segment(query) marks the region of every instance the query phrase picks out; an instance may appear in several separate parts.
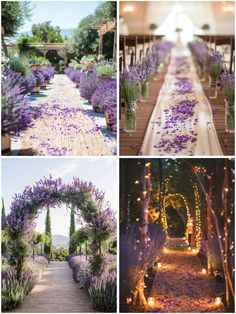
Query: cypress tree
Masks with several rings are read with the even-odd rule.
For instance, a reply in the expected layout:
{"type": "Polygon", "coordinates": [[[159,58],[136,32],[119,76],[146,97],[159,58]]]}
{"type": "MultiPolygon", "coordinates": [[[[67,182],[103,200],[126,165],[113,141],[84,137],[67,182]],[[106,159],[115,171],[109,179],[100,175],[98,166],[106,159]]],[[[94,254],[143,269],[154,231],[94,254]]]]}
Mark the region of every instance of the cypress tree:
{"type": "Polygon", "coordinates": [[[75,223],[75,218],[74,209],[72,208],[71,210],[70,221],[69,238],[69,254],[70,254],[74,253],[76,249],[73,244],[72,241],[72,237],[75,232],[76,228],[75,223]]]}
{"type": "Polygon", "coordinates": [[[48,242],[47,240],[45,244],[44,245],[44,253],[50,255],[51,255],[52,240],[51,227],[51,225],[50,210],[48,207],[47,211],[45,223],[45,233],[48,237],[48,242]]]}
{"type": "Polygon", "coordinates": [[[5,212],[5,208],[4,201],[2,198],[2,206],[1,221],[1,228],[4,229],[6,216],[5,212]]]}

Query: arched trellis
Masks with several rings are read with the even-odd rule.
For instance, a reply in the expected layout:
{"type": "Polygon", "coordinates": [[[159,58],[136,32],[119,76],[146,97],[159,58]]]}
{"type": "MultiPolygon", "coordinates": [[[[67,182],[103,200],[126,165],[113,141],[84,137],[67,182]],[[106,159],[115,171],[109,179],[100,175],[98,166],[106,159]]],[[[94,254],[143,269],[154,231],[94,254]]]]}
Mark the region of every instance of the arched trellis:
{"type": "Polygon", "coordinates": [[[6,226],[12,241],[10,262],[16,269],[18,278],[20,278],[26,256],[29,255],[28,250],[29,243],[32,237],[32,233],[34,228],[34,222],[41,210],[48,207],[59,207],[63,203],[73,207],[78,220],[83,220],[86,225],[85,227],[91,238],[91,247],[94,257],[100,253],[101,242],[107,239],[115,231],[115,220],[114,215],[108,203],[105,203],[105,194],[90,182],[83,181],[75,177],[71,184],[64,184],[60,178],[56,179],[49,177],[36,182],[33,187],[26,186],[22,194],[16,194],[10,207],[10,213],[6,218],[6,226]]]}
{"type": "Polygon", "coordinates": [[[187,225],[190,221],[191,217],[189,208],[188,203],[185,198],[182,194],[178,193],[173,194],[169,193],[164,198],[164,205],[162,209],[162,218],[163,216],[162,222],[165,230],[169,229],[168,228],[166,216],[166,207],[168,206],[167,204],[167,200],[171,200],[176,198],[180,198],[183,202],[186,209],[187,223],[187,225]]]}

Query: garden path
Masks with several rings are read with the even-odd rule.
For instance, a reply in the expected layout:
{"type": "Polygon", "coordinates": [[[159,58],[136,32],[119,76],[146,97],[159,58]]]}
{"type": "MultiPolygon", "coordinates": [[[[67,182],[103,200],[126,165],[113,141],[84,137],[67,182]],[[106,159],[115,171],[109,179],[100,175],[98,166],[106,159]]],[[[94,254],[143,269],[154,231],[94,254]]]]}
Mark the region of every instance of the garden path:
{"type": "Polygon", "coordinates": [[[201,273],[201,267],[196,257],[192,251],[175,249],[179,246],[186,246],[185,241],[181,238],[171,238],[166,246],[167,250],[161,261],[162,266],[156,273],[150,296],[154,297],[156,306],[149,310],[151,312],[170,312],[174,313],[179,312],[226,312],[226,311],[223,305],[217,307],[214,303],[214,292],[211,285],[206,276],[201,273]]]}
{"type": "Polygon", "coordinates": [[[35,106],[40,104],[44,104],[43,114],[35,121],[34,126],[26,131],[21,137],[21,154],[46,155],[67,155],[80,156],[89,155],[94,156],[111,155],[111,153],[106,138],[99,128],[94,118],[84,109],[82,100],[78,95],[74,83],[70,81],[68,77],[63,75],[55,75],[48,87],[37,96],[30,96],[31,105],[35,106]]]}
{"type": "Polygon", "coordinates": [[[88,297],[83,289],[80,289],[78,284],[73,281],[71,269],[69,267],[67,262],[51,262],[48,267],[45,271],[40,281],[36,285],[32,291],[27,296],[23,304],[19,309],[16,309],[12,312],[21,313],[76,313],[87,313],[96,312],[92,307],[88,298],[88,297]]]}

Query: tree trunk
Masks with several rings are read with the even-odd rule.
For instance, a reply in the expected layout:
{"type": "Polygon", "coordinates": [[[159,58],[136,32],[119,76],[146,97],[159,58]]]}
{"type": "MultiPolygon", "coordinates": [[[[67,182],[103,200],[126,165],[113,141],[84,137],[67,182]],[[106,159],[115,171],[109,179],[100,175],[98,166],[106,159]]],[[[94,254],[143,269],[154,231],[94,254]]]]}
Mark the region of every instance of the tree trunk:
{"type": "Polygon", "coordinates": [[[4,36],[5,35],[1,34],[1,41],[4,54],[6,57],[9,57],[6,44],[5,45],[4,36]]]}

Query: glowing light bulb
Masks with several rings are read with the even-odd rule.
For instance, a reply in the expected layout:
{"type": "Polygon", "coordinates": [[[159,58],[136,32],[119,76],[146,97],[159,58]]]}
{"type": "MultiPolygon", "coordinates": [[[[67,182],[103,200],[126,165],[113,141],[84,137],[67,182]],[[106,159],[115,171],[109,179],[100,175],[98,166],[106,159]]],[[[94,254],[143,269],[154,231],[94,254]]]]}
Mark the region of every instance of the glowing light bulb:
{"type": "Polygon", "coordinates": [[[141,198],[138,197],[137,200],[139,203],[141,200],[141,198]]]}
{"type": "Polygon", "coordinates": [[[206,268],[205,270],[203,267],[202,272],[202,274],[205,274],[203,275],[207,274],[206,268]]]}
{"type": "Polygon", "coordinates": [[[136,218],[137,223],[140,219],[138,218],[136,218]]]}
{"type": "Polygon", "coordinates": [[[139,180],[137,180],[136,179],[135,184],[139,184],[139,180]]]}
{"type": "Polygon", "coordinates": [[[157,268],[161,268],[162,264],[161,266],[161,262],[158,262],[157,264],[157,268]]]}

